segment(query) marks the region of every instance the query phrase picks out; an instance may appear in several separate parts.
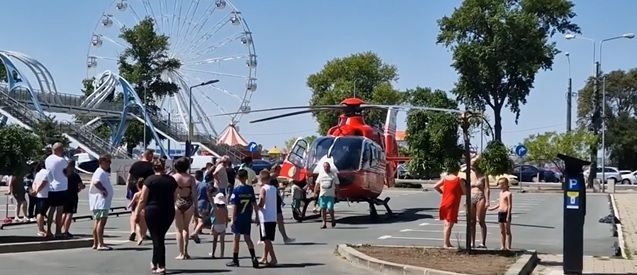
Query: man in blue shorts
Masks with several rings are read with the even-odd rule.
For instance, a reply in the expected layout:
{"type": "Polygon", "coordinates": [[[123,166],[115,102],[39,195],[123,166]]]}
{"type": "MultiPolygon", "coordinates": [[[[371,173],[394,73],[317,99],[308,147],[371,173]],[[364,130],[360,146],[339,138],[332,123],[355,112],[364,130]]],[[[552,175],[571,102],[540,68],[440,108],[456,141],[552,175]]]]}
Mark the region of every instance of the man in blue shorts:
{"type": "Polygon", "coordinates": [[[338,185],[340,184],[337,173],[331,170],[331,166],[328,162],[324,162],[323,166],[323,170],[320,171],[318,176],[316,180],[316,188],[319,194],[319,203],[321,211],[322,223],[321,229],[325,229],[327,221],[327,212],[329,212],[331,219],[331,226],[335,227],[336,223],[334,217],[334,205],[337,194],[338,185]]]}
{"type": "Polygon", "coordinates": [[[239,184],[235,187],[231,196],[230,200],[233,205],[233,214],[231,220],[231,227],[234,234],[233,260],[225,265],[230,267],[239,266],[238,255],[240,238],[242,234],[248,247],[251,256],[253,267],[258,268],[259,264],[255,254],[254,245],[250,237],[251,232],[252,214],[256,212],[257,207],[255,193],[252,185],[246,184],[248,177],[248,173],[245,169],[240,169],[237,174],[239,184]]]}

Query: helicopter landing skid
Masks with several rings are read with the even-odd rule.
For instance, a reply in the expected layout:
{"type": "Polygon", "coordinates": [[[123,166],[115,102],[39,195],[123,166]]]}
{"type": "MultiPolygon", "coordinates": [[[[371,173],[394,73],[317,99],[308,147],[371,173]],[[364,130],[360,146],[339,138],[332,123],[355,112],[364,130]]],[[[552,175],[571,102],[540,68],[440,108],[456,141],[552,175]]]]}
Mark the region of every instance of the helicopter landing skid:
{"type": "Polygon", "coordinates": [[[380,205],[384,206],[387,212],[387,215],[392,216],[393,216],[393,212],[391,210],[388,205],[388,203],[390,199],[391,198],[387,197],[383,200],[376,198],[368,200],[369,205],[370,209],[370,219],[374,219],[378,218],[378,214],[375,205],[380,205]]]}
{"type": "Polygon", "coordinates": [[[316,198],[303,198],[302,201],[301,205],[298,205],[297,208],[293,208],[293,218],[299,223],[306,219],[311,218],[307,216],[306,217],[306,213],[307,209],[312,202],[316,201],[316,198]]]}

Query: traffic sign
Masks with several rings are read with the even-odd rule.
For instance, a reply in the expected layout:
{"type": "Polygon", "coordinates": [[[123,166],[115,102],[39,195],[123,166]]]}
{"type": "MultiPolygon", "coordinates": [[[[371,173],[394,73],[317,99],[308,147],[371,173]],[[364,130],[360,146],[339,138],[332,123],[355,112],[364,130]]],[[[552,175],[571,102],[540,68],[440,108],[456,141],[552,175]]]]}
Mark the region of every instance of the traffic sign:
{"type": "Polygon", "coordinates": [[[518,145],[515,149],[515,151],[516,155],[520,157],[524,157],[527,153],[528,152],[527,148],[523,145],[518,145]]]}
{"type": "Polygon", "coordinates": [[[257,143],[254,142],[250,142],[247,147],[248,147],[248,151],[252,153],[256,152],[258,148],[258,147],[257,143]]]}

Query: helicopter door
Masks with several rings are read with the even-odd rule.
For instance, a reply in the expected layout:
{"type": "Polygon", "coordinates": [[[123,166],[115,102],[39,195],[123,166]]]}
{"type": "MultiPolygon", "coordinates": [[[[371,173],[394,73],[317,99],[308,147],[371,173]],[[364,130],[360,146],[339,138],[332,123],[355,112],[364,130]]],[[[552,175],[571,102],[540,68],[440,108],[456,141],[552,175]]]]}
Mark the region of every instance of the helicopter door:
{"type": "Polygon", "coordinates": [[[308,144],[306,140],[302,138],[298,138],[293,145],[283,163],[281,169],[279,176],[293,182],[301,182],[305,181],[306,173],[305,161],[308,144]]]}

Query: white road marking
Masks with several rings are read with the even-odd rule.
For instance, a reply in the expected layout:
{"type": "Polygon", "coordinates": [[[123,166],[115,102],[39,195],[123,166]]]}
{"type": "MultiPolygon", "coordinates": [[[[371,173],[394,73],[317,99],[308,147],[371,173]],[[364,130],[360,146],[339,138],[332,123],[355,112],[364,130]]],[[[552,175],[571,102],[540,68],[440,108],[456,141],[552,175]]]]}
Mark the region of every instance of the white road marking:
{"type": "MultiPolygon", "coordinates": [[[[399,231],[402,232],[415,232],[432,233],[442,233],[442,231],[440,230],[426,230],[408,229],[403,229],[399,231]]],[[[466,232],[453,232],[452,230],[452,234],[466,234],[466,232]]],[[[489,235],[492,233],[488,232],[486,233],[489,235]]]]}
{"type": "MultiPolygon", "coordinates": [[[[385,235],[378,238],[379,240],[392,239],[396,239],[413,240],[417,240],[436,241],[443,241],[443,239],[441,238],[433,238],[415,237],[398,237],[389,235],[385,235]]],[[[460,239],[456,241],[459,241],[464,242],[464,239],[460,239]]]]}
{"type": "MultiPolygon", "coordinates": [[[[493,223],[498,221],[487,221],[487,227],[490,227],[499,228],[499,224],[495,224],[493,223]]],[[[466,221],[459,221],[458,223],[454,224],[454,227],[462,226],[466,227],[466,221]]],[[[445,225],[441,223],[437,223],[429,224],[425,223],[424,225],[421,224],[420,226],[425,226],[429,225],[436,226],[443,226],[445,225]]],[[[477,225],[478,227],[480,226],[478,225],[477,225]]]]}
{"type": "Polygon", "coordinates": [[[429,223],[425,223],[427,222],[419,224],[419,226],[425,226],[431,224],[429,223]]]}

